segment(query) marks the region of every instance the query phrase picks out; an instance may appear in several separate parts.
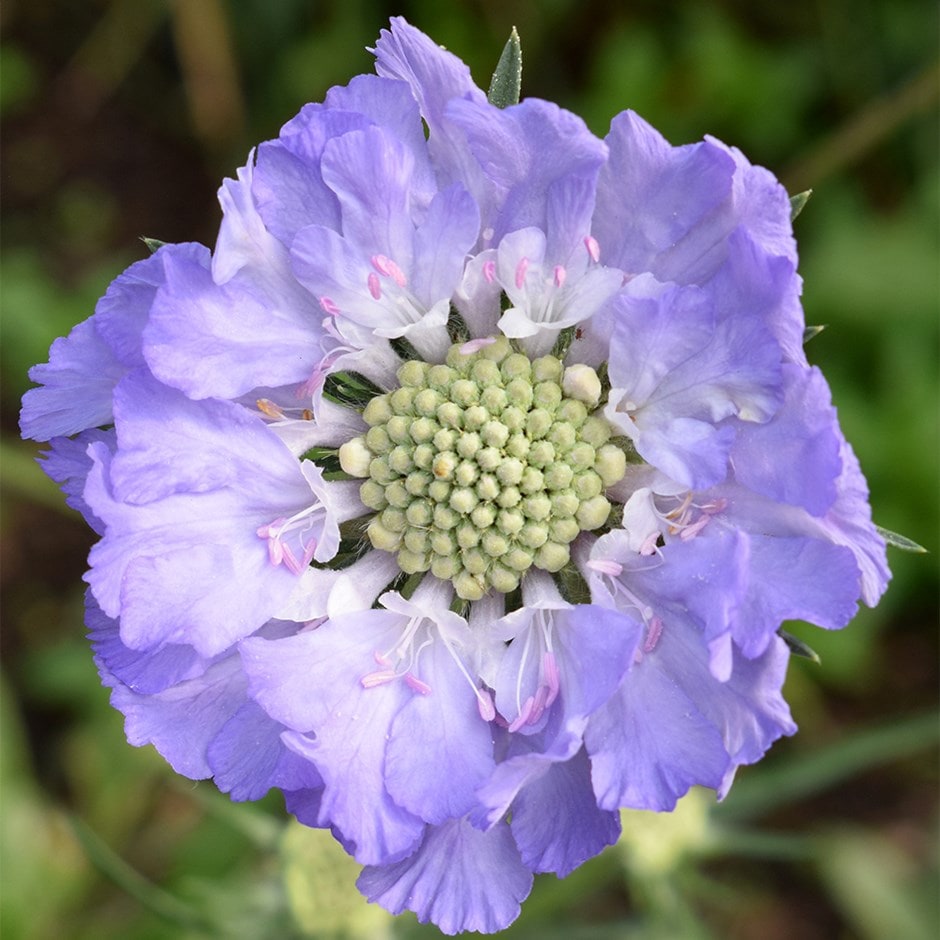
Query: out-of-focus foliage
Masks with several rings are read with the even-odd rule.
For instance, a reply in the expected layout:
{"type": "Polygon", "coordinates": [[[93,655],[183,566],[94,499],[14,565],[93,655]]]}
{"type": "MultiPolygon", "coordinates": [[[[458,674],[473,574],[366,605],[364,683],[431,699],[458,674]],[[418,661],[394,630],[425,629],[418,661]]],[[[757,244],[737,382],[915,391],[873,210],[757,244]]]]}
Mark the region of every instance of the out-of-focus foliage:
{"type": "Polygon", "coordinates": [[[562,881],[542,878],[508,937],[727,938],[934,937],[938,923],[936,766],[938,455],[938,91],[937,6],[930,0],[796,0],[790,3],[526,0],[380,3],[303,0],[11,0],[1,10],[0,109],[3,118],[2,473],[3,676],[0,781],[4,936],[84,940],[231,937],[437,936],[405,916],[393,923],[353,894],[347,858],[322,835],[285,823],[278,799],[236,807],[206,785],[179,780],[152,751],[131,749],[99,683],[83,636],[81,576],[91,537],[32,463],[37,449],[18,440],[16,417],[28,366],[45,358],[49,342],[88,315],[110,279],[146,250],[137,237],[211,242],[220,215],[213,198],[217,184],[306,102],[372,66],[367,47],[391,14],[402,14],[466,60],[483,88],[514,24],[523,38],[523,95],[551,98],[581,114],[600,135],[615,112],[632,106],[677,143],[715,134],[775,171],[793,193],[813,187],[814,195],[797,222],[808,322],[827,326],[807,352],[827,373],[844,428],[868,475],[877,522],[927,546],[932,556],[891,554],[896,578],[883,603],[834,635],[794,623],[792,630],[821,654],[822,665],[794,661],[787,690],[801,734],[778,745],[761,766],[743,770],[724,805],[693,792],[672,817],[627,813],[622,844],[562,881]]]}

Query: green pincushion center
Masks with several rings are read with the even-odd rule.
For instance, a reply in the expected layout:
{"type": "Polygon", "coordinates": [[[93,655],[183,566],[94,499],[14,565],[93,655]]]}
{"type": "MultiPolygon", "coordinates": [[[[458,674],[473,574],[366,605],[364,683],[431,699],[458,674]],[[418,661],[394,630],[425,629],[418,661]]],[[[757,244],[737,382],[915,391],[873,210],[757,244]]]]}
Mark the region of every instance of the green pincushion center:
{"type": "Polygon", "coordinates": [[[502,337],[476,351],[465,355],[458,345],[452,346],[443,365],[410,360],[398,369],[399,388],[372,399],[362,412],[370,430],[356,442],[361,470],[369,473],[360,490],[361,500],[376,513],[367,530],[374,547],[396,553],[403,572],[427,572],[452,582],[459,597],[475,601],[491,588],[504,593],[514,590],[531,565],[554,572],[569,563],[569,545],[581,531],[603,526],[612,508],[603,491],[624,475],[625,454],[610,441],[611,429],[604,417],[591,413],[590,396],[565,394],[565,368],[553,355],[530,360],[502,337]]]}

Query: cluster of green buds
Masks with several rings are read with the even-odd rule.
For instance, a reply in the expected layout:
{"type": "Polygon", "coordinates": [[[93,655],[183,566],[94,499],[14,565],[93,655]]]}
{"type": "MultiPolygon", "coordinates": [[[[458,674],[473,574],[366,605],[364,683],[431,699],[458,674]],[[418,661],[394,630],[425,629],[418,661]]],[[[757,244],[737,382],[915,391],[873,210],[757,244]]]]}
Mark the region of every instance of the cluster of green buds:
{"type": "Polygon", "coordinates": [[[581,531],[603,527],[612,509],[604,491],[623,477],[626,466],[625,452],[611,441],[612,427],[596,409],[601,397],[601,383],[594,369],[584,365],[565,367],[557,357],[546,355],[531,361],[502,336],[487,343],[454,344],[441,365],[409,360],[398,369],[399,388],[371,399],[362,411],[369,432],[344,444],[338,455],[344,472],[365,479],[360,488],[361,501],[376,512],[366,531],[374,548],[396,553],[400,568],[406,573],[428,572],[452,583],[461,599],[477,600],[491,588],[506,593],[513,591],[531,565],[555,573],[569,563],[569,545],[581,531]]]}

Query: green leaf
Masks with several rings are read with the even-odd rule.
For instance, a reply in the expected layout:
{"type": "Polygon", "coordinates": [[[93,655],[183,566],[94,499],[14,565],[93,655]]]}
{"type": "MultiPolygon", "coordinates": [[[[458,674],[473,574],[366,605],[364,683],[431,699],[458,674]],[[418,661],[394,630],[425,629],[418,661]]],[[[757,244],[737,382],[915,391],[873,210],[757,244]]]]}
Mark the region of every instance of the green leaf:
{"type": "Polygon", "coordinates": [[[167,243],[161,240],[144,236],[140,239],[145,245],[152,255],[154,253],[160,248],[167,244],[167,243]]]}
{"type": "Polygon", "coordinates": [[[817,653],[803,641],[780,628],[777,633],[784,641],[794,655],[808,659],[817,664],[821,664],[821,659],[817,653]]]}
{"type": "Polygon", "coordinates": [[[905,536],[877,525],[876,524],[875,528],[888,544],[905,551],[916,553],[928,553],[927,549],[905,536]]]}
{"type": "Polygon", "coordinates": [[[791,221],[796,219],[803,209],[813,193],[811,189],[790,197],[791,213],[791,221]]]}
{"type": "Polygon", "coordinates": [[[522,67],[521,40],[514,26],[509,39],[503,50],[492,78],[487,97],[490,103],[501,109],[519,103],[521,91],[522,67]]]}
{"type": "Polygon", "coordinates": [[[805,327],[803,334],[803,343],[804,345],[817,336],[826,329],[826,325],[813,325],[805,327]]]}

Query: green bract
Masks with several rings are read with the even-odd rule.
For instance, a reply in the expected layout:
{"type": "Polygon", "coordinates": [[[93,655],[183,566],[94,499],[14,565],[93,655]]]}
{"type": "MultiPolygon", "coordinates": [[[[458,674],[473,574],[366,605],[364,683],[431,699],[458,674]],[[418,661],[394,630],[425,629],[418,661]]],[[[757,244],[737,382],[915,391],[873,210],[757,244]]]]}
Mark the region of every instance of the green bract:
{"type": "Polygon", "coordinates": [[[533,566],[555,573],[569,562],[569,545],[582,530],[595,530],[606,523],[611,506],[603,491],[623,477],[627,461],[623,451],[610,441],[612,429],[602,415],[590,413],[598,402],[599,381],[593,371],[582,365],[573,372],[552,355],[530,361],[503,336],[472,352],[473,344],[452,345],[443,364],[432,365],[412,359],[398,369],[399,388],[371,399],[362,414],[370,430],[342,447],[339,458],[346,473],[365,478],[360,491],[362,501],[377,513],[366,530],[374,548],[396,553],[401,570],[411,573],[427,571],[453,583],[459,597],[475,601],[491,588],[504,593],[516,589],[524,572],[533,566]]]}

